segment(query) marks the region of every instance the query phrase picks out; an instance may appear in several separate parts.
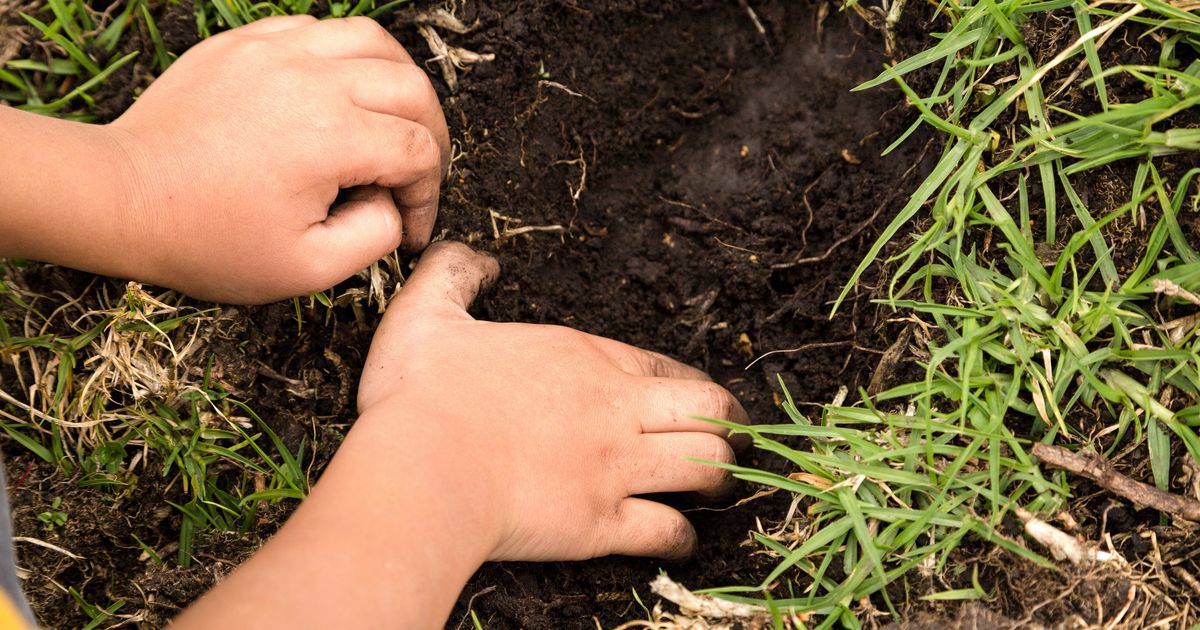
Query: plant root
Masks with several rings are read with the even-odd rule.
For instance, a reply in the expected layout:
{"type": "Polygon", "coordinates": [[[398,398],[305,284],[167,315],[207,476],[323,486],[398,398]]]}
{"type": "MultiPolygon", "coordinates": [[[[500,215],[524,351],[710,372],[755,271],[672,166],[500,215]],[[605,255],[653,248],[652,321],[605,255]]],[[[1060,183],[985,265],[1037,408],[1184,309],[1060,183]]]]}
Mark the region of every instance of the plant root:
{"type": "Polygon", "coordinates": [[[1121,562],[1121,556],[1107,551],[1093,549],[1087,546],[1075,537],[1038,518],[1028,511],[1017,507],[1016,514],[1024,524],[1025,533],[1047,548],[1055,558],[1061,560],[1065,559],[1076,565],[1103,562],[1121,562]]]}

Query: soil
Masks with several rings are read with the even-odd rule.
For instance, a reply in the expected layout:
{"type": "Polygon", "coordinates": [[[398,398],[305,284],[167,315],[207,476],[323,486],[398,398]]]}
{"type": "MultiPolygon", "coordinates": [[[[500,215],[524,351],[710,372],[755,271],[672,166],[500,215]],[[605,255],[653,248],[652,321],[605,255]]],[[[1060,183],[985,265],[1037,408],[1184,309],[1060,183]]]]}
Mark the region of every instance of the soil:
{"type": "MultiPolygon", "coordinates": [[[[778,0],[750,2],[762,32],[743,5],[725,0],[636,0],[468,2],[457,13],[473,32],[446,35],[450,44],[497,57],[460,73],[456,94],[437,78],[458,153],[443,196],[440,231],[500,256],[505,276],[474,308],[479,318],[563,324],[669,354],[704,369],[740,397],[755,422],[780,422],[778,376],[805,411],[871,384],[876,366],[901,329],[869,300],[882,272],[872,268],[831,321],[830,308],[861,256],[922,177],[939,148],[920,131],[887,158],[878,154],[915,119],[899,91],[886,88],[851,94],[850,88],[876,75],[888,56],[881,36],[859,18],[830,6],[778,0]]],[[[26,587],[41,622],[52,627],[81,626],[89,620],[63,588],[73,585],[94,605],[124,599],[123,613],[139,611],[138,625],[159,626],[248,555],[283,521],[287,508],[261,515],[254,533],[208,537],[198,543],[195,563],[187,569],[142,558],[140,541],[170,559],[180,516],[163,505],[180,492],[155,479],[141,479],[137,493],[114,501],[75,483],[4,441],[17,534],[42,538],[86,556],[78,561],[41,547],[21,546],[21,566],[31,572],[26,587]],[[62,497],[69,523],[49,532],[35,518],[54,497],[62,497]]],[[[780,518],[787,500],[776,496],[739,507],[693,505],[682,499],[702,538],[697,556],[682,564],[615,557],[580,563],[487,565],[469,582],[448,625],[468,628],[471,609],[486,628],[596,628],[644,616],[629,589],[654,605],[646,585],[661,569],[691,588],[757,582],[771,563],[744,545],[756,522],[780,518]]],[[[349,309],[305,308],[302,328],[290,303],[254,308],[224,308],[213,325],[214,376],[266,418],[289,444],[317,440],[311,469],[318,474],[354,417],[352,394],[377,315],[369,308],[359,318],[349,309]],[[302,398],[287,391],[274,375],[302,381],[316,393],[302,398]]],[[[989,627],[1021,619],[1048,591],[987,607],[931,606],[916,623],[989,627]]],[[[985,585],[1057,582],[1062,576],[1029,572],[1012,581],[1012,557],[965,548],[963,562],[982,567],[985,585]]],[[[14,271],[25,284],[81,296],[94,278],[68,270],[32,265],[14,271]]],[[[99,102],[103,117],[116,117],[148,79],[147,67],[135,65],[115,77],[99,102]]],[[[195,43],[187,4],[158,9],[167,46],[178,53],[195,43]]],[[[408,20],[382,19],[419,59],[431,56],[408,20]]],[[[1029,620],[1057,624],[1076,612],[1066,596],[1029,620]]],[[[916,48],[924,47],[925,24],[917,15],[903,25],[916,48]]],[[[748,453],[746,464],[782,471],[781,462],[748,453]]],[[[879,376],[884,384],[909,377],[909,363],[879,376]]],[[[1117,594],[1120,584],[1094,579],[1098,592],[1117,594]]]]}

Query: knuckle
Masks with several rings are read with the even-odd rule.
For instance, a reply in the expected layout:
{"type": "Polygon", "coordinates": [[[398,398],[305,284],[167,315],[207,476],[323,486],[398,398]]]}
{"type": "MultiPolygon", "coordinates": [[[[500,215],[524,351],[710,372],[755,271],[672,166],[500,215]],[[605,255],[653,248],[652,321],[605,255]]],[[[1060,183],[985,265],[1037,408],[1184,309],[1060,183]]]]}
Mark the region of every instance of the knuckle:
{"type": "Polygon", "coordinates": [[[595,348],[590,335],[581,331],[566,326],[556,325],[547,325],[542,328],[548,337],[548,341],[568,352],[574,353],[583,350],[591,350],[595,348]]]}
{"type": "Polygon", "coordinates": [[[594,505],[594,548],[589,550],[587,555],[594,556],[606,555],[619,546],[624,514],[621,499],[598,498],[594,505]]]}
{"type": "Polygon", "coordinates": [[[431,245],[426,251],[426,256],[430,256],[434,255],[459,258],[465,260],[474,253],[470,247],[462,242],[449,240],[443,240],[431,245]]]}
{"type": "Polygon", "coordinates": [[[715,489],[722,489],[730,487],[733,482],[733,474],[729,471],[714,467],[710,467],[711,471],[711,475],[709,487],[715,489]]]}
{"type": "Polygon", "coordinates": [[[646,374],[660,376],[667,374],[667,364],[662,355],[652,352],[645,352],[641,354],[644,371],[646,374]]]}
{"type": "Polygon", "coordinates": [[[387,31],[376,21],[369,17],[361,15],[357,15],[344,18],[341,23],[363,35],[370,35],[374,36],[382,33],[386,35],[387,31]]]}
{"type": "Polygon", "coordinates": [[[347,18],[343,21],[356,36],[374,39],[377,44],[385,46],[400,46],[395,39],[385,28],[372,18],[364,16],[356,16],[347,18]]]}
{"type": "MultiPolygon", "coordinates": [[[[732,448],[725,439],[715,435],[705,434],[704,443],[696,457],[700,459],[722,463],[734,463],[735,457],[732,448]]],[[[705,467],[712,471],[718,471],[722,473],[727,473],[722,469],[711,467],[705,467]]]]}
{"type": "Polygon", "coordinates": [[[664,542],[672,555],[685,555],[692,549],[692,527],[685,517],[679,514],[674,514],[663,526],[664,542]]]}
{"type": "Polygon", "coordinates": [[[403,221],[399,213],[387,204],[376,204],[376,211],[381,215],[381,226],[387,236],[386,245],[388,251],[393,250],[399,247],[402,241],[404,228],[403,221]]]}
{"type": "Polygon", "coordinates": [[[440,156],[436,141],[430,131],[422,125],[413,124],[402,127],[400,142],[407,156],[424,169],[438,170],[440,162],[440,156]]]}
{"type": "Polygon", "coordinates": [[[406,89],[418,92],[422,95],[427,98],[431,96],[435,102],[437,101],[436,91],[427,73],[415,64],[405,63],[396,63],[396,70],[399,75],[399,82],[404,85],[406,89]]]}
{"type": "Polygon", "coordinates": [[[713,382],[702,382],[698,385],[700,389],[700,400],[703,405],[703,413],[708,416],[725,419],[730,415],[736,403],[731,394],[723,387],[713,382]]]}
{"type": "Polygon", "coordinates": [[[610,531],[616,530],[623,519],[623,509],[622,507],[623,499],[604,497],[599,497],[596,502],[597,520],[601,523],[603,528],[610,531]]]}
{"type": "MultiPolygon", "coordinates": [[[[237,34],[236,43],[232,44],[234,54],[245,59],[262,60],[266,58],[274,44],[268,40],[266,40],[253,34],[237,34]]],[[[232,30],[231,34],[237,32],[232,30]]]]}
{"type": "Polygon", "coordinates": [[[600,461],[605,463],[605,470],[611,471],[616,478],[623,478],[629,463],[634,454],[635,447],[629,440],[604,440],[599,447],[600,461]]]}

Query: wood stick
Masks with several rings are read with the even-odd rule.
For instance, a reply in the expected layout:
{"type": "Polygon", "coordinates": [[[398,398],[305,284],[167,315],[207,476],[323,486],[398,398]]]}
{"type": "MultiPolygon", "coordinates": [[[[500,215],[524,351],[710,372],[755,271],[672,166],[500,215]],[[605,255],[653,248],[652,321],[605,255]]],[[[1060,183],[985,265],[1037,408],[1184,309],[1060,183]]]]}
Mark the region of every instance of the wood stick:
{"type": "Polygon", "coordinates": [[[1200,522],[1200,501],[1191,498],[1162,491],[1155,487],[1132,479],[1118,472],[1102,455],[1093,452],[1077,453],[1062,447],[1038,443],[1033,445],[1032,454],[1047,465],[1090,478],[1101,486],[1143,508],[1151,508],[1193,522],[1200,522]]]}

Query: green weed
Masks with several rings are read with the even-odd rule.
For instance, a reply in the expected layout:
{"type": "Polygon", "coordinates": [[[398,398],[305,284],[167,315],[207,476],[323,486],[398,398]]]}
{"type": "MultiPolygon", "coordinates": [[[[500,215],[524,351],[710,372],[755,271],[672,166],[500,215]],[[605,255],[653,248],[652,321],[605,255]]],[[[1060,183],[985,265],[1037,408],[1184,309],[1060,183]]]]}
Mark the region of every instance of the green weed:
{"type": "MultiPolygon", "coordinates": [[[[231,397],[212,376],[213,358],[206,359],[202,370],[193,369],[204,353],[198,330],[209,323],[214,311],[170,305],[132,285],[114,301],[94,292],[84,296],[96,303],[111,303],[109,308],[84,312],[68,320],[62,307],[47,318],[36,311],[37,295],[28,300],[10,285],[10,298],[28,305],[26,329],[21,336],[6,328],[0,342],[0,355],[11,363],[21,390],[31,392],[24,401],[0,389],[0,425],[9,436],[40,458],[73,475],[78,485],[119,495],[135,492],[148,473],[165,479],[167,489],[181,498],[170,502],[182,515],[178,562],[189,565],[196,535],[208,531],[249,531],[260,504],[304,497],[309,484],[303,466],[305,443],[294,453],[248,405],[231,397]]],[[[47,513],[47,525],[62,525],[54,507],[47,513]]]]}
{"type": "Polygon", "coordinates": [[[46,529],[49,530],[65,525],[68,519],[68,515],[59,509],[61,505],[62,501],[61,497],[55,497],[52,502],[48,510],[37,514],[36,518],[45,525],[46,529]]]}
{"type": "MultiPolygon", "coordinates": [[[[1200,461],[1200,317],[1200,260],[1181,227],[1180,216],[1197,211],[1196,170],[1163,172],[1163,157],[1200,149],[1200,134],[1184,122],[1200,102],[1200,62],[1184,63],[1200,49],[1200,15],[1157,0],[1092,4],[1069,0],[939,3],[951,27],[929,49],[893,65],[858,90],[895,82],[918,113],[918,120],[888,151],[926,124],[946,139],[943,151],[930,173],[865,255],[833,311],[869,266],[882,265],[892,278],[878,304],[907,315],[909,330],[923,349],[924,379],[868,397],[855,406],[827,405],[815,422],[801,415],[790,398],[784,406],[792,424],[746,428],[758,447],[791,461],[797,472],[787,476],[728,466],[737,477],[792,493],[796,501],[787,521],[754,537],[781,561],[758,585],[713,590],[731,599],[765,605],[777,579],[803,596],[772,600],[772,606],[814,613],[821,626],[857,627],[860,599],[874,594],[893,615],[899,614],[883,588],[914,570],[940,575],[954,549],[967,539],[992,543],[1029,562],[1051,566],[1031,544],[1002,535],[999,525],[1018,507],[1040,514],[1056,514],[1072,494],[1071,477],[1043,470],[1029,454],[1033,442],[1093,448],[1115,459],[1144,448],[1156,486],[1168,490],[1176,458],[1200,461]],[[1077,37],[1040,66],[1026,45],[1022,29],[1034,15],[1069,10],[1080,30],[1077,37]],[[1106,66],[1102,52],[1111,35],[1135,23],[1156,64],[1106,66]],[[1126,198],[1107,204],[1079,193],[1086,176],[1118,165],[1132,176],[1126,198]],[[1087,115],[1070,111],[1055,97],[1067,90],[1088,90],[1099,106],[1087,115]],[[938,68],[928,94],[917,94],[905,77],[938,68]],[[1118,77],[1135,79],[1145,92],[1117,97],[1108,86],[1118,77]],[[898,252],[882,259],[886,247],[896,244],[898,252]]],[[[973,586],[927,596],[937,600],[988,597],[976,579],[973,586]]]]}
{"type": "MultiPolygon", "coordinates": [[[[0,99],[26,110],[78,120],[94,120],[96,104],[93,94],[119,72],[133,64],[138,66],[137,76],[144,81],[164,72],[182,51],[172,49],[170,42],[165,41],[158,23],[165,11],[178,9],[181,5],[176,0],[131,0],[119,4],[117,10],[100,11],[82,0],[47,0],[29,5],[21,15],[23,21],[37,32],[44,46],[30,47],[38,55],[9,60],[0,67],[0,99]],[[136,33],[152,46],[152,58],[139,59],[140,52],[130,42],[136,33]]],[[[320,5],[312,0],[288,0],[253,2],[246,0],[204,0],[192,4],[196,33],[201,39],[269,16],[311,14],[321,8],[323,17],[347,17],[365,15],[377,18],[399,9],[412,0],[346,0],[320,5]]],[[[129,85],[128,90],[140,90],[146,84],[129,85]]]]}

